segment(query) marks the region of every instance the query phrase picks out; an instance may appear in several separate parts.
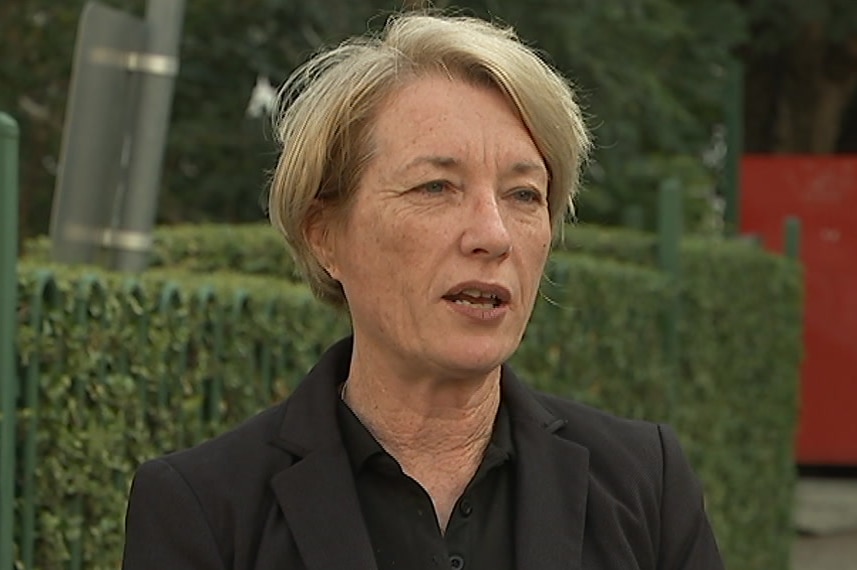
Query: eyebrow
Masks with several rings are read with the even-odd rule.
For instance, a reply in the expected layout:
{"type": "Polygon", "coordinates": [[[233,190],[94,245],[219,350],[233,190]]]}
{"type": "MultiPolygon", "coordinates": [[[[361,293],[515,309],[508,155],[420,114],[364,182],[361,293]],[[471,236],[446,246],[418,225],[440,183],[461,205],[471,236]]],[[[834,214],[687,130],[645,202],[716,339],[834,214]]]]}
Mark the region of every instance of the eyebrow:
{"type": "Polygon", "coordinates": [[[445,169],[454,169],[460,167],[461,165],[460,161],[452,157],[445,156],[423,155],[415,158],[406,164],[401,169],[402,173],[408,171],[416,167],[426,164],[445,169]]]}
{"type": "MultiPolygon", "coordinates": [[[[452,170],[461,167],[461,161],[455,158],[447,156],[423,155],[415,158],[402,167],[400,171],[405,172],[419,166],[426,164],[440,168],[452,170]]],[[[548,176],[548,172],[546,166],[542,163],[530,161],[521,161],[513,164],[509,171],[516,174],[530,174],[536,172],[548,176]]]]}
{"type": "Polygon", "coordinates": [[[524,161],[522,162],[518,162],[512,165],[511,171],[517,174],[529,174],[535,172],[542,173],[546,176],[548,176],[548,172],[547,168],[544,164],[530,161],[524,161]]]}

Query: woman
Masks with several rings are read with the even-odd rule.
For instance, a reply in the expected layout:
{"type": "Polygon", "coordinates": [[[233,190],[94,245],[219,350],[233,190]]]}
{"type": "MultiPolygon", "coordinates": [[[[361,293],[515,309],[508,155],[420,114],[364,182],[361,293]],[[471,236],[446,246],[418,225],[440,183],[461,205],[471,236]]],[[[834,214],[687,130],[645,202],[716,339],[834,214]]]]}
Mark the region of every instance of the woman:
{"type": "Polygon", "coordinates": [[[272,185],[270,215],[291,247],[317,297],[349,311],[354,335],[331,348],[288,400],[215,440],[143,465],[135,478],[129,505],[124,569],[221,569],[539,569],[713,569],[723,567],[704,511],[701,491],[672,431],[663,426],[625,420],[529,390],[504,364],[519,345],[532,310],[552,239],[573,197],[589,140],[570,86],[509,32],[478,20],[407,14],[392,18],[381,37],[353,40],[314,58],[285,86],[279,128],[283,149],[272,185]]]}

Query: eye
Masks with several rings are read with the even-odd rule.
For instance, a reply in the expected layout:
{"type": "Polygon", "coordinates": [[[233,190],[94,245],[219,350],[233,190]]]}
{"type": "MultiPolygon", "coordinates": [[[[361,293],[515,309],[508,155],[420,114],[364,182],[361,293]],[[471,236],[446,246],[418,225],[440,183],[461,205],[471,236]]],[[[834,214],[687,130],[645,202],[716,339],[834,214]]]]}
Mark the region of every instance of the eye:
{"type": "Polygon", "coordinates": [[[442,193],[450,186],[448,182],[443,180],[436,180],[424,184],[416,188],[428,194],[438,194],[442,193]]]}
{"type": "Polygon", "coordinates": [[[513,190],[511,194],[514,199],[520,202],[539,204],[543,202],[543,198],[542,193],[537,190],[530,188],[519,188],[514,190],[513,190]]]}

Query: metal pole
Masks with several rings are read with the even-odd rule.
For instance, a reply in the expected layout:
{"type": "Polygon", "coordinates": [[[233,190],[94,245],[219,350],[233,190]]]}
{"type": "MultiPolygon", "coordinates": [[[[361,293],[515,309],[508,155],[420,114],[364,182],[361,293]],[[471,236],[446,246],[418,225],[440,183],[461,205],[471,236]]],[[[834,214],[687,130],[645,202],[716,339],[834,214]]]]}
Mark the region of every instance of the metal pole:
{"type": "Polygon", "coordinates": [[[127,187],[116,221],[111,226],[119,229],[126,238],[116,245],[117,249],[109,266],[122,271],[142,271],[148,266],[152,230],[155,220],[164,151],[166,143],[177,68],[185,0],[148,0],[146,15],[147,32],[146,55],[150,64],[141,74],[139,107],[133,132],[127,187]]]}
{"type": "Polygon", "coordinates": [[[794,260],[799,260],[800,256],[800,244],[801,224],[799,218],[792,216],[786,218],[784,225],[785,237],[785,246],[784,251],[787,257],[794,260]]]}
{"type": "Polygon", "coordinates": [[[677,389],[676,385],[680,358],[679,325],[681,314],[679,285],[681,277],[680,264],[680,245],[683,228],[683,214],[681,189],[678,181],[670,178],[659,188],[658,243],[659,268],[668,275],[672,290],[671,300],[664,317],[664,349],[671,376],[667,395],[669,408],[668,413],[672,419],[676,411],[677,401],[677,389]]]}
{"type": "Polygon", "coordinates": [[[145,25],[142,19],[94,2],[87,2],[81,13],[74,53],[51,221],[52,260],[68,264],[106,264],[107,247],[128,237],[123,234],[109,231],[118,194],[116,188],[124,185],[127,178],[127,160],[130,150],[130,132],[136,119],[138,70],[152,64],[144,56],[145,25]]]}
{"type": "Polygon", "coordinates": [[[724,224],[727,235],[734,236],[740,231],[740,164],[743,151],[744,123],[743,108],[744,85],[743,76],[744,70],[741,62],[734,60],[728,68],[728,84],[725,114],[726,128],[726,144],[727,148],[724,167],[724,183],[723,190],[725,203],[724,214],[724,224]]]}
{"type": "Polygon", "coordinates": [[[19,130],[16,121],[7,114],[0,112],[0,415],[0,489],[0,568],[13,568],[14,503],[15,449],[15,429],[18,382],[15,363],[17,305],[18,206],[18,148],[19,130]]]}

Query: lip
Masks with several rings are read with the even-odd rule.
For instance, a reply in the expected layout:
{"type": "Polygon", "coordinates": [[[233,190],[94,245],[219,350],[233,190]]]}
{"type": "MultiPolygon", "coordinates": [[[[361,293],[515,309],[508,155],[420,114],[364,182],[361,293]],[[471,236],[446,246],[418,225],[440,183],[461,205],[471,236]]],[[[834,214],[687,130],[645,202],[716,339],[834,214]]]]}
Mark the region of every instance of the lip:
{"type": "Polygon", "coordinates": [[[447,297],[458,294],[468,289],[475,289],[496,296],[500,301],[502,307],[507,306],[511,303],[512,296],[509,289],[499,284],[476,281],[467,281],[455,285],[448,290],[443,296],[444,300],[447,300],[447,297]]]}
{"type": "Polygon", "coordinates": [[[453,312],[465,317],[471,322],[477,322],[487,324],[502,322],[503,317],[509,312],[509,305],[505,304],[487,309],[480,308],[475,306],[460,303],[456,303],[444,298],[444,302],[453,312]]]}

